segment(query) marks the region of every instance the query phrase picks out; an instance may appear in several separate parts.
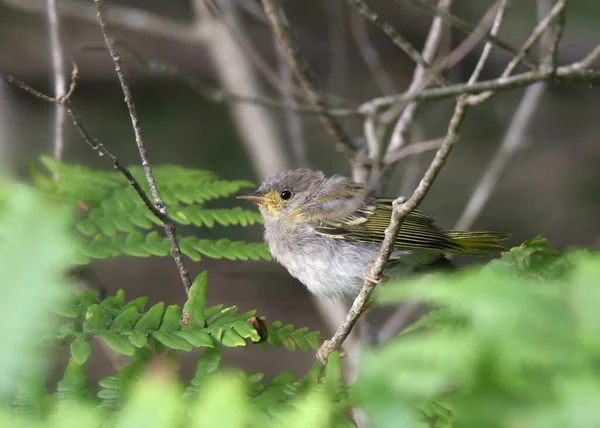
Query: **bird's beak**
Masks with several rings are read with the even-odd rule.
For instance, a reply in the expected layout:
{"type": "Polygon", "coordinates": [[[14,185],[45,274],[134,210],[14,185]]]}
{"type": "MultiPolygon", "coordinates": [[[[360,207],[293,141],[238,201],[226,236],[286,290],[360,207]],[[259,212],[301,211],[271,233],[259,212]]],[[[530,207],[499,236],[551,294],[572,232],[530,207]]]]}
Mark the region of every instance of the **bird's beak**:
{"type": "Polygon", "coordinates": [[[244,195],[238,196],[235,198],[248,201],[260,205],[266,205],[271,201],[269,198],[255,194],[250,194],[248,195],[244,195]]]}

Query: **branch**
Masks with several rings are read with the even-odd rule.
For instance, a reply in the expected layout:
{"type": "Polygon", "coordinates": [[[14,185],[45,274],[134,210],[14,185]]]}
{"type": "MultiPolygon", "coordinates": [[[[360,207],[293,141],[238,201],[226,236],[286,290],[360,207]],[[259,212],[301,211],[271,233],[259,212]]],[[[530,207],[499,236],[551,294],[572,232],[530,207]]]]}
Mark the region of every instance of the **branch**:
{"type": "Polygon", "coordinates": [[[149,161],[144,143],[137,113],[131,94],[129,87],[125,80],[124,75],[121,69],[121,58],[109,38],[106,29],[106,25],[103,14],[103,4],[102,0],[95,0],[97,12],[97,18],[100,25],[104,40],[114,64],[115,68],[130,116],[135,137],[136,144],[142,161],[142,165],[153,197],[155,206],[162,216],[161,220],[171,245],[171,251],[180,274],[183,285],[188,295],[191,284],[190,276],[184,264],[181,252],[176,235],[176,227],[173,221],[169,218],[167,209],[158,191],[149,161]]]}
{"type": "Polygon", "coordinates": [[[368,68],[371,75],[376,84],[379,88],[382,94],[393,93],[397,92],[393,81],[385,70],[380,57],[369,37],[368,30],[366,24],[366,20],[357,14],[350,14],[350,27],[352,35],[359,52],[368,68]]]}
{"type": "Polygon", "coordinates": [[[528,87],[517,109],[514,113],[511,123],[499,148],[480,179],[454,229],[461,230],[469,230],[477,219],[485,206],[497,184],[503,171],[512,157],[521,147],[526,129],[533,117],[540,100],[543,93],[545,84],[542,82],[528,87]]]}
{"type": "MultiPolygon", "coordinates": [[[[184,42],[197,42],[198,36],[193,27],[188,24],[178,22],[137,8],[114,5],[106,14],[105,19],[113,25],[122,27],[135,31],[151,35],[184,42]]],[[[59,13],[66,18],[73,18],[92,23],[96,22],[96,11],[91,3],[73,0],[58,0],[59,13]]],[[[39,0],[0,0],[1,3],[13,8],[36,13],[46,13],[45,4],[39,0]]]]}
{"type": "MultiPolygon", "coordinates": [[[[57,10],[57,0],[46,0],[47,15],[52,66],[54,93],[54,98],[65,97],[66,85],[66,81],[63,60],[64,57],[60,37],[59,22],[57,10]]],[[[55,159],[59,161],[62,159],[64,148],[64,135],[65,109],[61,104],[55,103],[54,120],[53,154],[55,159]]]]}
{"type": "Polygon", "coordinates": [[[76,65],[74,64],[70,87],[70,89],[66,96],[59,98],[54,98],[44,94],[21,81],[11,76],[5,76],[6,81],[18,87],[28,93],[44,101],[65,106],[67,112],[70,116],[74,125],[78,130],[86,143],[101,156],[109,160],[112,164],[114,168],[121,172],[132,186],[144,204],[159,220],[163,220],[163,215],[153,204],[137,181],[126,167],[122,166],[118,159],[102,144],[92,137],[82,123],[79,116],[71,104],[70,98],[76,87],[76,83],[78,76],[78,70],[76,65]]]}
{"type": "MultiPolygon", "coordinates": [[[[525,132],[534,115],[544,91],[545,83],[538,83],[527,88],[519,105],[512,118],[504,138],[496,153],[485,170],[456,224],[455,228],[459,230],[469,230],[480,215],[496,186],[502,173],[509,161],[521,147],[525,132]]],[[[540,54],[542,67],[551,72],[555,69],[555,53],[562,34],[562,28],[565,22],[557,22],[554,29],[548,28],[547,36],[542,38],[540,45],[540,54]]],[[[552,6],[551,0],[538,0],[538,14],[542,20],[551,12],[552,6]]],[[[565,8],[563,6],[562,15],[564,15],[565,8]]],[[[563,17],[558,21],[564,21],[563,17]]]]}
{"type": "MultiPolygon", "coordinates": [[[[399,33],[388,23],[380,18],[378,14],[366,4],[364,0],[347,0],[348,3],[355,8],[357,12],[370,21],[385,33],[397,47],[398,47],[416,63],[416,64],[424,69],[430,69],[430,63],[399,33]]],[[[437,75],[436,78],[439,83],[443,83],[443,79],[437,75]]]]}
{"type": "MultiPolygon", "coordinates": [[[[458,139],[458,132],[465,116],[468,105],[462,96],[457,102],[455,110],[450,122],[446,136],[430,165],[410,199],[405,202],[403,198],[396,199],[393,203],[393,209],[390,223],[385,232],[385,237],[377,257],[366,273],[369,278],[381,278],[385,265],[393,251],[395,242],[402,223],[406,216],[416,208],[427,193],[450,153],[453,146],[458,139]]],[[[318,351],[317,358],[324,363],[332,352],[339,349],[365,309],[368,301],[377,283],[373,283],[370,279],[366,279],[358,295],[354,301],[348,313],[344,322],[339,328],[331,339],[324,342],[318,351]]]]}
{"type": "Polygon", "coordinates": [[[343,153],[349,160],[353,160],[356,156],[356,151],[351,141],[351,139],[337,119],[328,112],[326,103],[319,93],[319,87],[316,76],[310,67],[303,53],[294,39],[289,23],[282,8],[277,0],[262,0],[266,15],[279,42],[288,59],[290,66],[298,79],[308,94],[310,100],[319,111],[319,118],[330,135],[335,139],[337,150],[343,153]]]}
{"type": "MultiPolygon", "coordinates": [[[[414,102],[406,106],[403,112],[400,116],[394,128],[388,148],[388,152],[392,152],[398,150],[408,143],[408,139],[409,129],[413,122],[415,112],[419,104],[414,102]]],[[[429,64],[433,61],[437,53],[442,37],[443,30],[442,19],[437,15],[433,20],[423,50],[423,57],[429,64]]],[[[426,69],[417,64],[414,71],[411,83],[407,92],[413,91],[423,85],[426,69]]],[[[439,6],[444,10],[448,10],[452,4],[452,0],[441,0],[439,6]]]]}
{"type": "MultiPolygon", "coordinates": [[[[408,3],[415,8],[433,16],[438,16],[460,31],[468,35],[472,33],[475,29],[475,26],[451,14],[448,10],[444,10],[441,6],[435,6],[425,0],[396,0],[394,1],[408,3]]],[[[518,56],[518,51],[508,43],[502,40],[495,35],[491,34],[486,34],[483,38],[485,41],[505,51],[512,57],[518,56]]],[[[522,60],[523,63],[532,69],[536,69],[537,65],[534,60],[526,56],[522,60]]]]}
{"type": "Polygon", "coordinates": [[[539,70],[521,73],[513,76],[499,78],[478,82],[472,85],[465,83],[458,84],[441,88],[435,88],[427,89],[411,96],[406,93],[372,99],[362,104],[358,111],[364,114],[369,111],[401,102],[409,102],[418,100],[429,101],[455,97],[462,94],[476,94],[488,91],[498,92],[527,86],[540,81],[551,81],[575,83],[583,83],[595,86],[600,84],[600,71],[587,69],[588,57],[586,59],[567,66],[558,67],[555,73],[539,70]]]}
{"type": "MultiPolygon", "coordinates": [[[[543,35],[547,31],[549,27],[558,16],[562,14],[566,5],[566,0],[559,0],[545,17],[540,20],[528,38],[523,44],[518,53],[509,63],[501,75],[500,79],[508,77],[516,68],[528,52],[543,35]]],[[[495,92],[489,91],[479,95],[476,97],[470,97],[469,104],[474,105],[480,103],[490,98],[495,92]]],[[[552,75],[556,71],[555,67],[540,67],[540,71],[546,74],[552,75]]]]}
{"type": "Polygon", "coordinates": [[[403,111],[409,102],[413,100],[415,96],[421,92],[432,83],[436,75],[440,74],[446,69],[452,68],[465,57],[468,53],[472,51],[483,37],[493,25],[494,17],[495,17],[498,3],[496,2],[488,10],[473,32],[446,56],[435,63],[430,70],[427,70],[420,83],[406,93],[408,101],[400,102],[390,108],[380,116],[383,123],[389,123],[395,120],[403,111]]]}

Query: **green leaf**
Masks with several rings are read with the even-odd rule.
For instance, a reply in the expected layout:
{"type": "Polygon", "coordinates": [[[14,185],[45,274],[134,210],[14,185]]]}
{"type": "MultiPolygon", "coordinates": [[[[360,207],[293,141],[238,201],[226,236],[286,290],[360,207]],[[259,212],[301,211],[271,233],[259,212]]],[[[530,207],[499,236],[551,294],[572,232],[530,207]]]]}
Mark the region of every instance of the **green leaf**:
{"type": "Polygon", "coordinates": [[[94,304],[89,307],[85,316],[85,321],[83,325],[83,331],[87,333],[95,333],[107,330],[107,323],[106,316],[102,308],[98,304],[94,304]]]}
{"type": "Polygon", "coordinates": [[[174,332],[173,333],[161,331],[157,331],[152,334],[154,338],[169,348],[187,351],[191,351],[193,349],[191,344],[183,338],[178,335],[174,332]]]}
{"type": "Polygon", "coordinates": [[[138,312],[136,307],[131,306],[123,311],[115,318],[110,327],[111,331],[119,332],[131,329],[134,325],[137,319],[138,312]]]}
{"type": "Polygon", "coordinates": [[[79,337],[71,343],[70,347],[71,355],[75,363],[80,364],[84,364],[87,360],[91,352],[91,348],[89,343],[84,337],[79,337]]]}
{"type": "Polygon", "coordinates": [[[83,366],[72,361],[68,364],[62,380],[58,382],[56,395],[58,400],[66,404],[71,404],[75,402],[89,398],[90,392],[87,386],[87,377],[83,366]]]}
{"type": "Polygon", "coordinates": [[[200,330],[195,331],[193,330],[186,331],[180,331],[172,333],[182,338],[189,342],[192,346],[197,347],[214,347],[213,341],[210,335],[204,331],[200,330]]]}
{"type": "Polygon", "coordinates": [[[110,348],[116,352],[126,355],[131,356],[134,354],[135,350],[134,346],[124,337],[119,334],[111,332],[100,333],[100,337],[102,337],[110,348]]]}
{"type": "Polygon", "coordinates": [[[150,308],[140,319],[135,326],[135,330],[141,332],[147,332],[156,330],[159,327],[164,310],[164,302],[159,302],[150,308]]]}
{"type": "Polygon", "coordinates": [[[0,314],[0,396],[13,392],[16,386],[15,382],[24,371],[38,370],[51,361],[41,352],[31,347],[39,338],[57,326],[58,321],[51,311],[69,301],[69,287],[65,280],[64,267],[70,264],[76,244],[70,237],[68,225],[69,216],[68,211],[48,203],[37,192],[22,185],[6,184],[0,181],[0,188],[7,187],[6,197],[0,208],[0,314]]]}
{"type": "Polygon", "coordinates": [[[206,303],[207,287],[207,276],[206,272],[201,272],[195,279],[191,287],[188,299],[183,308],[184,319],[189,318],[188,324],[183,326],[181,330],[196,329],[204,328],[205,319],[204,312],[206,303]]]}
{"type": "Polygon", "coordinates": [[[159,329],[161,331],[171,332],[172,331],[179,330],[181,319],[181,314],[180,309],[178,305],[170,305],[166,310],[163,317],[162,323],[159,329]]]}
{"type": "Polygon", "coordinates": [[[243,347],[247,346],[246,340],[232,330],[225,327],[222,332],[221,341],[222,345],[228,347],[238,347],[242,346],[243,347]]]}

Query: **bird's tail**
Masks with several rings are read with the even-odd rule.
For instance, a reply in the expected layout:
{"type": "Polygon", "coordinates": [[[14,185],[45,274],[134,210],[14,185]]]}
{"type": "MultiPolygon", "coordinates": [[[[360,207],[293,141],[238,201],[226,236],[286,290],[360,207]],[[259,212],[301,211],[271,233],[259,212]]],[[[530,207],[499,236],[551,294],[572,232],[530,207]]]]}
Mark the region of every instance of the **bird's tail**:
{"type": "Polygon", "coordinates": [[[500,242],[508,238],[510,235],[505,233],[484,231],[480,232],[458,231],[448,231],[449,237],[462,248],[456,250],[455,253],[470,255],[485,255],[495,250],[502,250],[505,248],[500,245],[500,242]]]}

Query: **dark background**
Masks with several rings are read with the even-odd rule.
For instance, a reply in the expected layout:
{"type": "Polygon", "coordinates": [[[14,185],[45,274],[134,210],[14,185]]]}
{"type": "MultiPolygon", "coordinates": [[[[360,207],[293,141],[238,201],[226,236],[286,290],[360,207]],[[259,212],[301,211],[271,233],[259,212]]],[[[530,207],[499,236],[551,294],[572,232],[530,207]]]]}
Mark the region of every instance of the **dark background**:
{"type": "MultiPolygon", "coordinates": [[[[600,89],[574,85],[550,84],[527,132],[522,150],[512,159],[474,228],[507,231],[512,234],[511,245],[543,233],[555,247],[600,247],[600,89]]],[[[125,68],[139,113],[151,162],[215,170],[222,178],[259,180],[259,174],[252,168],[226,105],[211,103],[174,79],[150,76],[124,55],[125,68]]],[[[80,82],[73,100],[90,131],[127,165],[139,162],[126,107],[108,53],[84,48],[103,46],[99,28],[94,22],[61,13],[61,36],[67,56],[75,56],[80,68],[80,82]]],[[[350,38],[347,21],[351,11],[343,0],[283,1],[301,43],[326,89],[356,104],[381,95],[350,38]],[[340,56],[333,35],[339,35],[346,52],[340,56]]],[[[193,274],[205,269],[209,271],[209,303],[239,306],[241,310],[256,309],[270,320],[326,330],[305,289],[273,262],[235,262],[205,259],[198,263],[187,262],[193,274]]],[[[496,95],[490,102],[471,110],[464,124],[460,141],[421,207],[435,217],[441,226],[452,227],[502,138],[524,90],[514,90],[496,95]]],[[[20,6],[0,0],[0,74],[10,74],[48,93],[52,85],[46,18],[42,2],[26,1],[20,6]]],[[[28,166],[38,155],[51,153],[53,106],[0,82],[0,165],[26,179],[28,166]]],[[[182,303],[184,296],[172,259],[125,257],[93,263],[94,270],[110,292],[123,287],[129,299],[149,294],[151,302],[182,303]]],[[[122,37],[149,59],[160,59],[177,65],[208,86],[219,85],[211,60],[202,43],[187,42],[109,24],[111,35],[122,37]]],[[[559,62],[565,64],[583,58],[600,40],[600,3],[596,0],[574,0],[570,2],[565,38],[559,51],[559,62]]],[[[228,350],[228,363],[270,375],[286,369],[305,371],[314,361],[314,354],[252,347],[228,350]]],[[[330,173],[350,174],[348,165],[313,116],[302,116],[311,167],[330,173]]],[[[399,2],[373,1],[372,5],[407,38],[420,48],[429,28],[430,17],[414,11],[399,2]]],[[[369,25],[370,35],[398,91],[404,90],[410,81],[413,65],[384,35],[369,25]]],[[[518,47],[536,23],[535,1],[528,0],[513,1],[499,35],[518,47]]],[[[443,136],[454,104],[449,101],[423,104],[417,115],[426,139],[443,136]]],[[[130,0],[117,3],[139,8],[185,24],[194,19],[189,1],[130,0]]],[[[253,45],[271,66],[274,62],[273,40],[267,24],[243,11],[240,15],[253,45]]],[[[108,163],[91,151],[68,122],[65,160],[108,169],[108,163]]],[[[261,240],[261,227],[184,231],[206,237],[232,237],[254,241],[261,240]]],[[[454,13],[475,24],[492,2],[480,0],[455,1],[454,13]]],[[[481,45],[448,74],[454,81],[466,81],[480,53],[481,45]]],[[[482,78],[498,77],[509,58],[495,49],[482,78]]],[[[95,380],[111,371],[100,351],[89,363],[95,380]]],[[[401,161],[388,189],[389,195],[397,195],[404,165],[401,161]]],[[[363,125],[355,119],[346,122],[352,132],[359,135],[363,125]]],[[[452,30],[451,43],[455,47],[465,36],[452,30]]],[[[182,357],[185,371],[193,368],[194,358],[182,357]]],[[[427,153],[420,161],[424,170],[433,153],[427,153]]],[[[281,112],[273,112],[282,125],[281,112]]]]}

